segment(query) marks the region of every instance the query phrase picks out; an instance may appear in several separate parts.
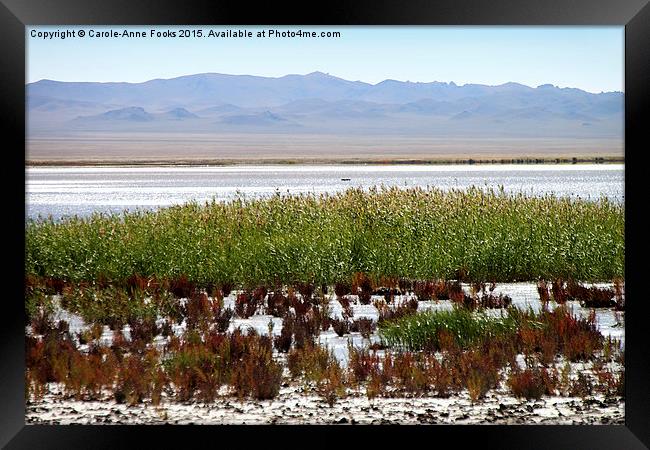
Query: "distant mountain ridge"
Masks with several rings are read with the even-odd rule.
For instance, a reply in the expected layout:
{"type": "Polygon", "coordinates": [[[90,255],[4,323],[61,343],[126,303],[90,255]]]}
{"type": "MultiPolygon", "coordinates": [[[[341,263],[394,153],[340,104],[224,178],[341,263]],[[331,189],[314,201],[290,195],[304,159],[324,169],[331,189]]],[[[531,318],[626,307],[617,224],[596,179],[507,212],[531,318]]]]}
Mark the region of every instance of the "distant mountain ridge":
{"type": "Polygon", "coordinates": [[[303,132],[372,133],[396,132],[423,134],[441,133],[504,135],[552,135],[558,133],[563,136],[622,136],[624,93],[612,92],[596,94],[573,88],[560,88],[547,84],[535,88],[512,82],[496,86],[474,84],[458,85],[452,82],[405,82],[389,79],[376,84],[346,80],[319,71],[304,75],[287,75],[277,78],[209,73],[131,83],[63,82],[44,80],[26,85],[28,118],[31,130],[148,130],[188,130],[206,132],[223,132],[235,127],[238,131],[262,129],[299,129],[303,132]]]}

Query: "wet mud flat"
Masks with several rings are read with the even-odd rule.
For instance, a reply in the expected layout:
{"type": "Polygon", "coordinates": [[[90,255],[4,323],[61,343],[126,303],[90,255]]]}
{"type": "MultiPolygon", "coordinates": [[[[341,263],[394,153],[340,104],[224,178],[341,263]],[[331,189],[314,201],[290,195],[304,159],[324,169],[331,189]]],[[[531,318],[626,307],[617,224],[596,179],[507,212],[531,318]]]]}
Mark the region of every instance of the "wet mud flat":
{"type": "Polygon", "coordinates": [[[318,395],[299,385],[285,384],[275,399],[262,401],[246,399],[242,402],[233,397],[221,398],[212,403],[163,403],[156,407],[147,403],[131,406],[110,401],[77,401],[66,399],[56,385],[52,384],[42,401],[27,404],[26,424],[241,424],[498,424],[599,425],[624,424],[624,401],[620,398],[608,398],[599,395],[582,399],[578,397],[547,397],[537,400],[518,399],[497,390],[489,392],[480,402],[472,404],[468,394],[462,393],[447,398],[429,397],[368,398],[361,392],[351,391],[347,397],[340,399],[331,407],[318,395]]]}

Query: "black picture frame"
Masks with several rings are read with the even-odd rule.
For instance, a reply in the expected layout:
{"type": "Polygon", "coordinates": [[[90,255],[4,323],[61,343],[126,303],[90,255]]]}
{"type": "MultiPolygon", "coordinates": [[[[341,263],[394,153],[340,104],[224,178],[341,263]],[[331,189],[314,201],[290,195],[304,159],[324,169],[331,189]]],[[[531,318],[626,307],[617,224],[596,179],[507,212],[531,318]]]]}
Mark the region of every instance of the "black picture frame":
{"type": "Polygon", "coordinates": [[[441,446],[442,438],[460,445],[474,439],[483,448],[509,448],[634,449],[650,447],[650,346],[646,345],[642,263],[644,255],[644,208],[641,187],[644,175],[644,134],[650,101],[650,7],[647,0],[507,0],[377,1],[367,0],[346,4],[340,0],[279,6],[275,1],[252,6],[249,2],[217,0],[170,1],[86,0],[0,0],[0,91],[2,95],[0,118],[6,126],[2,177],[6,186],[4,223],[11,251],[5,254],[7,286],[4,300],[5,326],[0,328],[1,363],[0,374],[0,444],[9,448],[106,448],[127,447],[142,441],[146,447],[173,447],[189,439],[208,445],[224,445],[227,438],[243,437],[245,445],[275,443],[346,445],[352,436],[368,443],[391,437],[406,438],[415,445],[417,441],[441,446]],[[328,427],[259,427],[249,431],[246,426],[230,427],[61,426],[25,425],[24,374],[24,309],[23,304],[24,250],[25,46],[25,25],[61,25],[216,24],[241,25],[254,24],[349,25],[625,25],[625,172],[626,284],[626,381],[625,426],[596,425],[592,426],[446,426],[394,428],[378,427],[339,427],[335,433],[328,427]]]}

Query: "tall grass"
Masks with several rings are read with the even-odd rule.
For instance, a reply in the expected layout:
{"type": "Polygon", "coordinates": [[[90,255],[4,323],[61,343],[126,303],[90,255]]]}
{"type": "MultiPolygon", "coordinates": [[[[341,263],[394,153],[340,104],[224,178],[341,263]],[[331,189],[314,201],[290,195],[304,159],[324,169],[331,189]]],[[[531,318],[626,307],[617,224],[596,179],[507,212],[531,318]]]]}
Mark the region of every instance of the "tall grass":
{"type": "Polygon", "coordinates": [[[156,212],[138,212],[115,215],[96,214],[88,218],[70,218],[59,222],[43,219],[26,223],[25,275],[57,278],[74,282],[95,280],[124,281],[134,274],[174,279],[183,276],[202,286],[231,282],[238,286],[276,285],[282,283],[312,282],[318,285],[352,281],[355,273],[365,273],[376,279],[452,279],[461,271],[470,280],[503,281],[566,278],[589,281],[602,281],[624,276],[624,207],[603,199],[593,202],[548,196],[541,198],[475,188],[456,190],[380,188],[367,191],[355,189],[332,195],[275,196],[268,199],[237,199],[228,203],[213,202],[202,205],[194,203],[162,209],[156,212]]]}
{"type": "Polygon", "coordinates": [[[466,348],[479,344],[487,339],[511,336],[517,333],[518,321],[516,317],[509,314],[498,317],[492,317],[483,312],[475,312],[462,308],[455,308],[450,311],[428,311],[390,321],[382,322],[380,326],[380,335],[383,342],[390,346],[399,346],[409,350],[419,350],[423,349],[438,350],[446,344],[440,341],[448,339],[461,348],[466,348]]]}

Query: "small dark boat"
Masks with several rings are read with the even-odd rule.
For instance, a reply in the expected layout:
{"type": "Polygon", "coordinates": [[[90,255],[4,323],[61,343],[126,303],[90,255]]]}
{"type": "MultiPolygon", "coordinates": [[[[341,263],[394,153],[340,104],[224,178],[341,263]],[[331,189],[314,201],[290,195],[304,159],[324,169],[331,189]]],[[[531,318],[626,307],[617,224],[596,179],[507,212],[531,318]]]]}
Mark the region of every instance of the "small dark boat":
{"type": "Polygon", "coordinates": [[[341,181],[349,181],[352,179],[348,178],[341,178],[341,181]]]}

